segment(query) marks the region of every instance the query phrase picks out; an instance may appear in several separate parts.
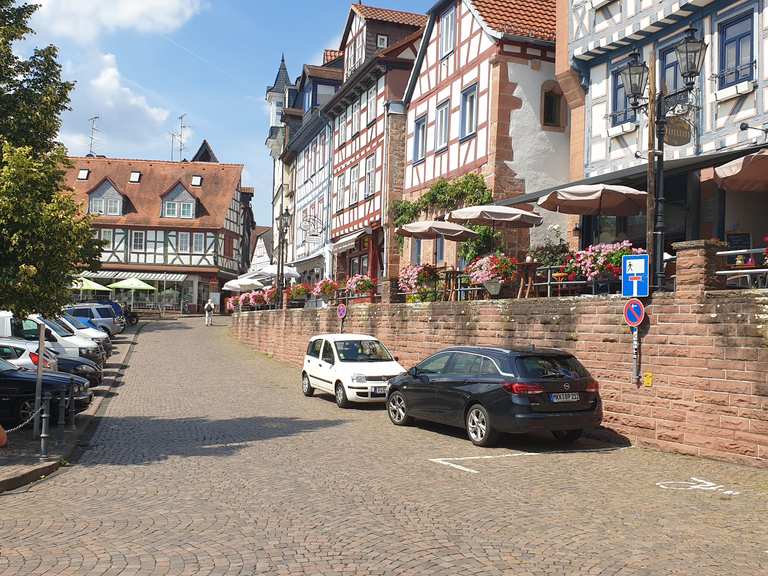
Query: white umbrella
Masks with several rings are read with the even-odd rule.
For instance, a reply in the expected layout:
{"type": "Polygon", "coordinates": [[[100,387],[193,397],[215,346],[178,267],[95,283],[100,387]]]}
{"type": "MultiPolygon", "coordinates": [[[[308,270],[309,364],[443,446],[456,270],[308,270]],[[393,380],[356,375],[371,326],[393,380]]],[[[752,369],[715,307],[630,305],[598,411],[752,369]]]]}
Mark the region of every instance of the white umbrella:
{"type": "Polygon", "coordinates": [[[476,232],[463,226],[451,222],[437,221],[420,221],[404,225],[396,230],[396,234],[406,237],[411,237],[421,239],[435,239],[441,236],[448,240],[457,241],[466,240],[477,236],[476,232]]]}
{"type": "Polygon", "coordinates": [[[224,290],[236,292],[241,292],[263,288],[265,285],[255,278],[238,278],[227,282],[223,287],[224,290]]]}
{"type": "MultiPolygon", "coordinates": [[[[247,276],[259,278],[259,277],[270,278],[278,276],[278,266],[275,264],[270,264],[256,270],[256,271],[248,273],[247,276]]],[[[296,268],[288,266],[283,266],[283,276],[286,278],[292,278],[297,279],[301,277],[296,268]]]]}
{"type": "Polygon", "coordinates": [[[556,190],[539,199],[537,205],[548,210],[569,214],[584,215],[627,216],[635,215],[645,211],[647,204],[647,193],[630,187],[616,185],[598,184],[596,185],[576,185],[556,190]]]}
{"type": "Polygon", "coordinates": [[[468,224],[484,224],[500,222],[516,227],[523,228],[528,228],[540,225],[544,219],[536,213],[508,206],[496,205],[480,205],[467,207],[451,211],[447,216],[447,221],[468,224]]]}

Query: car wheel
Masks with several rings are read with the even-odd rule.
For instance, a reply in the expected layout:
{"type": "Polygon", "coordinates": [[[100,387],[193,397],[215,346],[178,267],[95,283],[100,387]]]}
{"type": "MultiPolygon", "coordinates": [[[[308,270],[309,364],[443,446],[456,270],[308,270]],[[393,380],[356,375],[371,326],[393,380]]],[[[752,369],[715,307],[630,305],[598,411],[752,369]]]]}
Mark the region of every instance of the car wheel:
{"type": "Polygon", "coordinates": [[[314,393],[314,389],[311,385],[308,375],[305,373],[302,374],[302,391],[305,397],[312,397],[314,393]]]}
{"type": "Polygon", "coordinates": [[[392,423],[398,426],[404,426],[409,425],[412,421],[412,417],[409,416],[406,401],[404,395],[398,391],[394,391],[389,397],[387,404],[388,414],[392,423]]]}
{"type": "Polygon", "coordinates": [[[552,431],[552,433],[557,440],[563,443],[572,443],[579,439],[582,435],[583,431],[580,429],[575,429],[573,430],[562,430],[552,431]]]}
{"type": "Polygon", "coordinates": [[[339,408],[345,408],[349,406],[349,402],[343,385],[339,382],[337,382],[335,388],[335,396],[336,402],[339,408]]]}
{"type": "Polygon", "coordinates": [[[466,418],[466,426],[468,435],[473,444],[480,446],[490,446],[494,444],[497,438],[498,434],[492,427],[490,418],[486,409],[481,404],[475,404],[468,410],[466,418]]]}
{"type": "Polygon", "coordinates": [[[34,400],[22,400],[17,403],[16,408],[16,417],[19,422],[24,422],[31,417],[34,412],[34,408],[35,404],[34,400]]]}

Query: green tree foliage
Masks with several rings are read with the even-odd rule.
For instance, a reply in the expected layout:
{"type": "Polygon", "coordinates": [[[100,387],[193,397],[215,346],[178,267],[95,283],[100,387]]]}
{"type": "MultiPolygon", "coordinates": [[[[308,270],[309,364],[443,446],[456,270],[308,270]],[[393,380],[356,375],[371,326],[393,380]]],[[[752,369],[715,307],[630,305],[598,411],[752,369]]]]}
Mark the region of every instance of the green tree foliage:
{"type": "Polygon", "coordinates": [[[95,269],[98,265],[99,242],[92,237],[89,217],[83,215],[73,197],[65,189],[63,177],[67,164],[66,151],[56,140],[62,111],[66,109],[72,84],[61,80],[56,47],[37,49],[27,60],[13,54],[13,45],[31,32],[27,24],[36,7],[7,0],[0,1],[0,309],[8,309],[18,316],[24,316],[31,312],[54,313],[70,300],[69,287],[75,274],[85,268],[95,269]]]}
{"type": "MultiPolygon", "coordinates": [[[[421,216],[427,213],[435,213],[441,216],[458,208],[486,204],[490,204],[493,200],[492,193],[488,188],[484,179],[481,175],[470,173],[451,181],[440,179],[424,194],[415,201],[402,200],[394,202],[391,211],[391,216],[396,227],[400,227],[418,220],[421,216]]],[[[459,250],[460,254],[466,261],[470,261],[478,256],[489,253],[497,246],[501,234],[488,226],[470,225],[468,227],[479,233],[478,237],[461,243],[459,250]]]]}

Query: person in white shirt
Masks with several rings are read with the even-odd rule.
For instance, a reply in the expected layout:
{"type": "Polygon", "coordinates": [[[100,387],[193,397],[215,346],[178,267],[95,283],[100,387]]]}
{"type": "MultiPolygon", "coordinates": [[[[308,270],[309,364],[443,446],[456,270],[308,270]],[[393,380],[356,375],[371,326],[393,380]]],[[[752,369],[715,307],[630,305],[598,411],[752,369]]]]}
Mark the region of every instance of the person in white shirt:
{"type": "Polygon", "coordinates": [[[212,326],[212,318],[215,307],[211,298],[210,297],[204,307],[205,317],[205,326],[212,326]]]}

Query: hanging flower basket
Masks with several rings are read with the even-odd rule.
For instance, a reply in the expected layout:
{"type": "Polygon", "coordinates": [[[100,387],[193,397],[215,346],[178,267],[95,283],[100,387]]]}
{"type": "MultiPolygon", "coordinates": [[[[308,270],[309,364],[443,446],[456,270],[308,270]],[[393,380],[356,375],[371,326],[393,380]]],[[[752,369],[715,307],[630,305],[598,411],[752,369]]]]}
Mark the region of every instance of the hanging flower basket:
{"type": "Polygon", "coordinates": [[[339,287],[338,283],[330,279],[324,279],[316,283],[312,291],[313,295],[322,299],[325,301],[331,300],[334,296],[339,287]]]}

